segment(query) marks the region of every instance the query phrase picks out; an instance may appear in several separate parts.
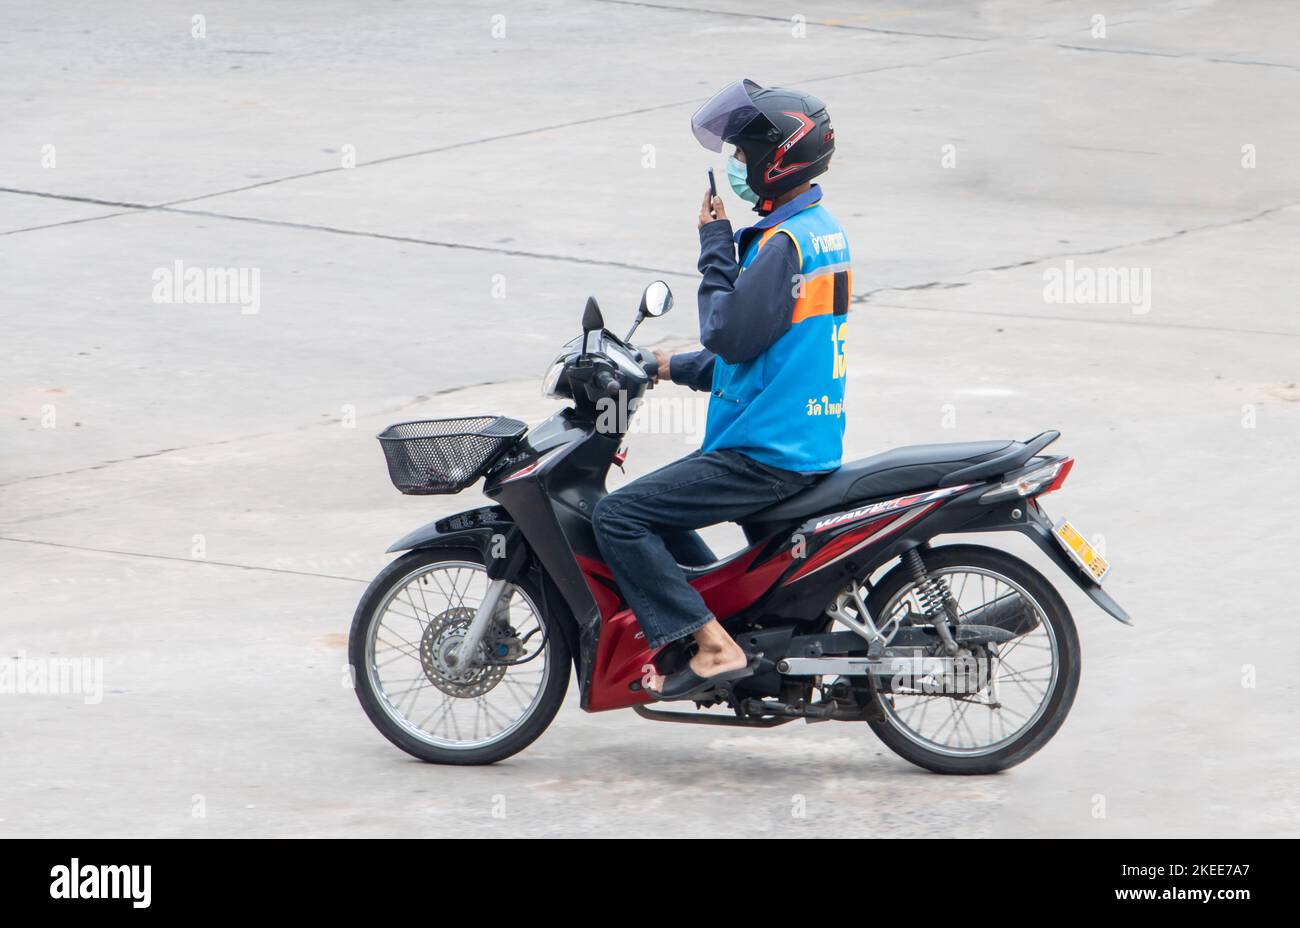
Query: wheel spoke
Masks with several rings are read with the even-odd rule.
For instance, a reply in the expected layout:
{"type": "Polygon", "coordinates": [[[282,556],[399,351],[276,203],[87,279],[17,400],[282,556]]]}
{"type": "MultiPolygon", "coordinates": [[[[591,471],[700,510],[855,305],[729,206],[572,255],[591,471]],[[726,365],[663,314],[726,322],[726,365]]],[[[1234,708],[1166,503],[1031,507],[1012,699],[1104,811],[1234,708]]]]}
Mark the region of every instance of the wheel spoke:
{"type": "Polygon", "coordinates": [[[434,561],[399,580],[374,612],[367,641],[367,678],[385,714],[405,732],[424,742],[449,749],[475,747],[493,743],[518,728],[537,708],[551,674],[544,621],[529,595],[517,586],[509,587],[480,651],[482,662],[465,664],[452,658],[489,586],[483,566],[461,561],[434,561]],[[489,656],[507,634],[510,641],[510,663],[493,663],[489,656]],[[389,665],[402,661],[412,662],[388,671],[389,665]],[[512,663],[526,659],[527,666],[512,663]]]}
{"type": "MultiPolygon", "coordinates": [[[[1035,628],[1002,645],[968,649],[965,653],[987,658],[990,665],[987,679],[978,678],[960,692],[926,693],[901,693],[879,700],[889,724],[926,750],[958,756],[989,754],[1019,737],[1043,714],[1056,683],[1056,670],[1059,660],[1057,632],[1040,604],[1013,580],[986,567],[957,566],[930,570],[931,576],[944,580],[956,605],[959,621],[966,621],[973,611],[1013,605],[1020,598],[1039,620],[1035,628]],[[939,699],[947,701],[938,719],[928,719],[930,705],[939,699]],[[981,725],[978,715],[970,715],[972,705],[982,706],[988,717],[981,725]],[[1031,659],[1010,661],[1017,653],[1031,659]]],[[[915,587],[909,582],[880,611],[891,618],[912,612],[917,623],[924,621],[922,611],[909,608],[916,599],[915,587]]]]}

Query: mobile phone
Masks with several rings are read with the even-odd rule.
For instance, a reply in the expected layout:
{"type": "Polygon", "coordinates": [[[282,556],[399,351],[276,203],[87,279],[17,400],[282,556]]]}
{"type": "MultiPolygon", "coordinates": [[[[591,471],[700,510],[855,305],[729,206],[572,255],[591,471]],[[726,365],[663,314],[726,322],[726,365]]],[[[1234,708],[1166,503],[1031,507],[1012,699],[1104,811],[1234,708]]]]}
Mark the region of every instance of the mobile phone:
{"type": "MultiPolygon", "coordinates": [[[[717,190],[714,172],[711,166],[707,171],[710,194],[711,199],[717,196],[717,190]]],[[[714,218],[716,218],[716,211],[710,208],[710,215],[714,218]]]]}

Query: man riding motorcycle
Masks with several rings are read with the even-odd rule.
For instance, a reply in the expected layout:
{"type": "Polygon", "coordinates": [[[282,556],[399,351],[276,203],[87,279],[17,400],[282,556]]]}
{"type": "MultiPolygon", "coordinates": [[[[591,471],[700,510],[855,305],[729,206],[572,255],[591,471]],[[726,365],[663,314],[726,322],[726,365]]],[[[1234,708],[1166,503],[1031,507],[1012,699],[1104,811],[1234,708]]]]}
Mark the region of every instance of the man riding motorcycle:
{"type": "Polygon", "coordinates": [[[684,700],[717,684],[753,675],[754,663],[714,617],[677,566],[710,564],[715,557],[694,529],[746,517],[786,499],[840,466],[844,431],[845,331],[851,284],[850,255],[844,230],[822,204],[822,190],[810,181],[828,169],[835,138],[824,103],[809,94],[740,80],[719,92],[692,116],[692,129],[703,146],[721,152],[725,143],[736,146],[727,166],[733,192],[753,204],[760,221],[734,235],[721,198],[706,193],[698,216],[701,282],[698,295],[701,351],[668,357],[657,351],[661,378],[712,393],[702,449],[606,495],[594,508],[593,523],[599,547],[653,649],[693,634],[699,648],[684,669],[649,681],[647,689],[661,700],[684,700]]]}

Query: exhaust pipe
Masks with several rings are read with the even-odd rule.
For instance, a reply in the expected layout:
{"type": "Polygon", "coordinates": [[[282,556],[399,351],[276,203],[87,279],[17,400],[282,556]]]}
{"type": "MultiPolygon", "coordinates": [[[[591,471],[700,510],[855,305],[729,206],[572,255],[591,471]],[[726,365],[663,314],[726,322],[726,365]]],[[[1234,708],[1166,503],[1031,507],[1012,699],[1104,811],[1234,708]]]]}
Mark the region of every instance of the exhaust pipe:
{"type": "Polygon", "coordinates": [[[1009,633],[1012,637],[1019,637],[1036,629],[1041,623],[1036,612],[1023,597],[1013,591],[963,615],[963,626],[969,624],[995,627],[1009,633]]]}

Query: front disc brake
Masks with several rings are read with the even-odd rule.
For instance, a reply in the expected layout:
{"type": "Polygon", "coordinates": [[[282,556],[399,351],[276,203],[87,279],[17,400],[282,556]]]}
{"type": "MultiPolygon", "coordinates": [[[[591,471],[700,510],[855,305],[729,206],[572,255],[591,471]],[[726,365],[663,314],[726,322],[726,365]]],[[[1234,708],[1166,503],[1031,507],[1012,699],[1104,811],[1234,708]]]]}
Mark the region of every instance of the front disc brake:
{"type": "Polygon", "coordinates": [[[460,646],[476,613],[475,609],[456,606],[434,617],[427,625],[420,641],[420,659],[425,675],[433,685],[446,694],[459,698],[474,698],[489,692],[504,678],[507,667],[499,663],[488,663],[492,658],[488,649],[488,635],[479,648],[478,660],[467,669],[462,668],[465,662],[458,660],[453,663],[449,659],[460,646]]]}

